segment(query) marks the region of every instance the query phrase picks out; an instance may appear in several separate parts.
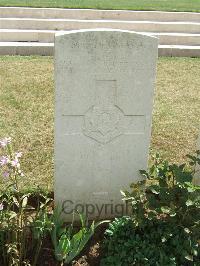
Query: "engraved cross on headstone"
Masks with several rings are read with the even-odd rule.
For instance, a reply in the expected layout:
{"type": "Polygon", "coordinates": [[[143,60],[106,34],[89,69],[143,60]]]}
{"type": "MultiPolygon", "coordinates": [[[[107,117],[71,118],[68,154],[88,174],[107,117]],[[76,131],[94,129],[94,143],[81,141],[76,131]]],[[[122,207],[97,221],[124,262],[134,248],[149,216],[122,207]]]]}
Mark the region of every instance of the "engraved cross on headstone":
{"type": "MultiPolygon", "coordinates": [[[[145,115],[126,115],[117,103],[117,80],[96,80],[95,85],[95,96],[94,105],[91,106],[83,116],[84,118],[82,127],[82,131],[84,135],[100,143],[105,144],[111,141],[117,137],[124,134],[128,135],[133,134],[140,134],[144,133],[145,121],[145,115]]],[[[71,134],[66,132],[66,136],[71,134]]]]}

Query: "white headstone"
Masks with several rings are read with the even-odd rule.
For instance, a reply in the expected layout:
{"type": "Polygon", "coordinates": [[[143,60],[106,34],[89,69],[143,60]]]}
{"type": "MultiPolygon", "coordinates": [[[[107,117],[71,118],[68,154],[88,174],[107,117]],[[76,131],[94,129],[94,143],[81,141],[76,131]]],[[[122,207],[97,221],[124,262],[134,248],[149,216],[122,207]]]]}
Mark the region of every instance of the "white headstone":
{"type": "Polygon", "coordinates": [[[122,204],[120,191],[128,188],[131,183],[139,179],[139,169],[146,169],[147,165],[150,141],[153,98],[157,53],[157,38],[138,34],[134,32],[108,29],[96,29],[94,30],[84,30],[72,31],[66,34],[58,34],[55,38],[55,70],[56,92],[55,129],[55,197],[56,203],[62,204],[67,220],[73,208],[86,212],[90,219],[97,218],[102,218],[125,214],[122,204]]]}

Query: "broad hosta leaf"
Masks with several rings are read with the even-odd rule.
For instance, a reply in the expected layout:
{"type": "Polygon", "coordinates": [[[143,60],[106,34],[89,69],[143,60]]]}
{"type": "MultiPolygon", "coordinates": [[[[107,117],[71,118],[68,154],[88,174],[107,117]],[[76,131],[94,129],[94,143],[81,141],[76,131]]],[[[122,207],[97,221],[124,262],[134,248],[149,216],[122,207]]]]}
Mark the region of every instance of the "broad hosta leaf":
{"type": "Polygon", "coordinates": [[[65,236],[67,235],[62,235],[60,239],[59,240],[58,244],[55,249],[56,260],[57,259],[59,261],[63,261],[63,260],[66,256],[68,253],[70,249],[70,240],[65,236]]]}
{"type": "Polygon", "coordinates": [[[22,208],[25,208],[27,206],[28,198],[27,196],[23,198],[22,203],[22,208]]]}
{"type": "Polygon", "coordinates": [[[193,261],[193,256],[192,255],[188,255],[184,257],[186,258],[186,259],[190,261],[193,261]]]}

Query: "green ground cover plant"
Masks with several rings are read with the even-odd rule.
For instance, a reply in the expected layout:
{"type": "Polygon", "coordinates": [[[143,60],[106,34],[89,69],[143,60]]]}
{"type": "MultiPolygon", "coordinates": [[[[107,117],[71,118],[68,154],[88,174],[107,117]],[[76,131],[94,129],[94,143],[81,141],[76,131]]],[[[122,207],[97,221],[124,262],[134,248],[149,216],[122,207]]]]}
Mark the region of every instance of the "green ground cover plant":
{"type": "Polygon", "coordinates": [[[190,167],[186,164],[176,165],[178,164],[170,164],[166,161],[161,160],[158,154],[154,157],[153,163],[148,172],[144,171],[140,171],[145,179],[131,185],[131,191],[126,191],[122,192],[125,201],[129,203],[132,208],[130,216],[115,219],[106,231],[105,250],[104,258],[101,262],[101,266],[112,265],[138,265],[142,265],[155,266],[153,265],[171,266],[175,265],[180,266],[198,266],[200,258],[200,187],[192,183],[194,174],[194,170],[190,168],[200,163],[200,151],[197,151],[196,155],[192,156],[188,155],[190,167]]]}
{"type": "MultiPolygon", "coordinates": [[[[26,174],[26,179],[23,179],[23,184],[25,188],[32,188],[36,183],[38,187],[45,188],[45,190],[52,190],[54,165],[53,167],[53,132],[54,110],[54,92],[53,61],[53,57],[29,56],[0,56],[1,87],[0,94],[0,136],[11,136],[15,150],[21,150],[24,155],[21,159],[22,168],[26,174]]],[[[185,154],[194,152],[196,148],[196,141],[199,131],[200,103],[200,92],[199,88],[200,78],[200,58],[158,58],[157,74],[153,112],[153,117],[151,147],[154,153],[158,150],[164,158],[172,162],[181,163],[185,161],[185,154]]]]}
{"type": "Polygon", "coordinates": [[[189,11],[200,12],[200,0],[167,0],[169,1],[161,0],[139,0],[141,1],[135,0],[0,0],[0,6],[14,6],[37,7],[49,7],[72,8],[85,8],[108,9],[116,9],[139,10],[152,10],[173,11],[189,11]]]}

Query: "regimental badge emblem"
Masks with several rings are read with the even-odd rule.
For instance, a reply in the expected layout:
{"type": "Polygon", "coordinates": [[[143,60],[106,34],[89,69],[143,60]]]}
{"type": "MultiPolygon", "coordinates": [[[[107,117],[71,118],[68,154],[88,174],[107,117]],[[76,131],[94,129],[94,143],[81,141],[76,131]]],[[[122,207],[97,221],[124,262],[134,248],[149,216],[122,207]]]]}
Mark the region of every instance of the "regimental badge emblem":
{"type": "Polygon", "coordinates": [[[87,136],[101,143],[107,143],[111,141],[115,138],[123,134],[123,125],[124,115],[122,111],[118,106],[112,105],[106,106],[101,105],[97,106],[92,106],[86,113],[84,119],[84,124],[83,133],[87,136]]]}

